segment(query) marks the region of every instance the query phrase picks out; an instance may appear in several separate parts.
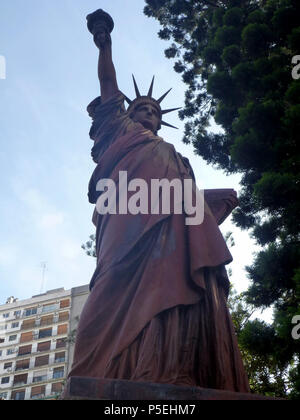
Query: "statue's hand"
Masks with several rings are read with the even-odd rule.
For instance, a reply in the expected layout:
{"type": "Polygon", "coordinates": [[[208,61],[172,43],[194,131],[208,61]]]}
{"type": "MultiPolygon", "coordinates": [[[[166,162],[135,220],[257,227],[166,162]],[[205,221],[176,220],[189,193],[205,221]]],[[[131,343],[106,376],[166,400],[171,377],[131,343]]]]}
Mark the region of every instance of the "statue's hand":
{"type": "Polygon", "coordinates": [[[97,47],[101,50],[111,46],[111,37],[109,32],[103,28],[98,28],[100,29],[96,31],[94,35],[94,41],[97,47]]]}

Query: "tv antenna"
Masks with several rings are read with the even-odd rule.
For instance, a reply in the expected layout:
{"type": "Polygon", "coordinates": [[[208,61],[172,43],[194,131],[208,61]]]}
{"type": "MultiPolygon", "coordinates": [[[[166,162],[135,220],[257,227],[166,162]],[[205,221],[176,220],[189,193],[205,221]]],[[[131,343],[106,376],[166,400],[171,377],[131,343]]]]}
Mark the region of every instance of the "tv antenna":
{"type": "Polygon", "coordinates": [[[40,293],[43,293],[45,285],[45,273],[47,269],[47,265],[45,261],[43,262],[41,262],[42,274],[41,284],[40,293]]]}

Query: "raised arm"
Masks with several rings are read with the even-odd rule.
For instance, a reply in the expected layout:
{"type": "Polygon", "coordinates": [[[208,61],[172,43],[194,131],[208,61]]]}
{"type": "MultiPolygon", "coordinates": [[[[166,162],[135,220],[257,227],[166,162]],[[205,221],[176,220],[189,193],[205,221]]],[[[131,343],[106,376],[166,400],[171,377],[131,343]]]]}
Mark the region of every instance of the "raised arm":
{"type": "Polygon", "coordinates": [[[115,68],[112,59],[112,45],[110,33],[111,33],[114,27],[114,23],[112,17],[102,9],[99,9],[94,12],[87,15],[87,24],[88,30],[92,33],[94,41],[99,50],[98,71],[98,75],[100,83],[101,95],[102,102],[104,102],[111,98],[118,90],[115,68]]]}
{"type": "Polygon", "coordinates": [[[115,68],[112,59],[112,48],[111,37],[109,31],[102,25],[97,31],[94,36],[94,41],[96,45],[99,49],[98,70],[98,76],[100,84],[102,102],[106,101],[118,91],[118,88],[115,68]]]}

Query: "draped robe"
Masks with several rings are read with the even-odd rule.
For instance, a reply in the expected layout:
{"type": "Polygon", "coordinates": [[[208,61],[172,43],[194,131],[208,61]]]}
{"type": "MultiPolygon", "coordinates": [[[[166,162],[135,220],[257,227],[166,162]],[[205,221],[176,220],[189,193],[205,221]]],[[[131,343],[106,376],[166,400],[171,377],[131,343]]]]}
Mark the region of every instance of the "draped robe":
{"type": "MultiPolygon", "coordinates": [[[[77,334],[73,364],[69,376],[80,376],[123,379],[183,385],[191,385],[244,392],[249,392],[248,382],[243,366],[230,316],[226,304],[229,286],[225,265],[233,260],[218,226],[236,204],[231,194],[220,200],[210,193],[205,196],[211,200],[214,215],[206,201],[204,205],[204,221],[197,225],[185,225],[186,214],[100,214],[95,210],[93,218],[96,228],[96,245],[97,265],[90,284],[90,294],[81,314],[77,334]]],[[[149,186],[152,179],[195,179],[189,161],[176,152],[174,146],[130,119],[123,105],[124,96],[119,92],[107,101],[101,104],[101,98],[97,98],[88,106],[88,111],[93,120],[90,136],[94,141],[92,156],[97,165],[89,183],[89,201],[95,204],[101,192],[97,191],[97,182],[105,177],[111,179],[118,185],[119,171],[127,171],[128,182],[135,178],[144,179],[149,186]]]]}

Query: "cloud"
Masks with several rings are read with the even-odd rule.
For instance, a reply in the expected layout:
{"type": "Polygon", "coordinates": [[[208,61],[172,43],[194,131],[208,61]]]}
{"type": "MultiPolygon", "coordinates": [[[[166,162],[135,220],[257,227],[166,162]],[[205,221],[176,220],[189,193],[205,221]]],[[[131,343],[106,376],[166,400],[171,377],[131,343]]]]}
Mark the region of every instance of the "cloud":
{"type": "Polygon", "coordinates": [[[64,220],[64,216],[62,212],[57,211],[55,212],[47,213],[42,215],[40,219],[37,222],[38,227],[42,229],[42,230],[46,230],[50,229],[50,230],[63,224],[64,220]]]}
{"type": "Polygon", "coordinates": [[[37,123],[41,129],[46,133],[49,128],[47,124],[45,116],[47,114],[44,112],[45,104],[45,94],[38,85],[33,82],[30,79],[18,78],[16,80],[16,86],[18,91],[20,95],[24,100],[27,105],[28,109],[33,117],[36,125],[37,123]]]}
{"type": "Polygon", "coordinates": [[[10,266],[16,263],[17,259],[17,252],[16,248],[9,245],[1,245],[0,243],[0,266],[4,267],[5,266],[10,266]]]}
{"type": "Polygon", "coordinates": [[[82,254],[82,250],[80,246],[79,248],[79,243],[68,238],[64,238],[61,243],[59,247],[59,252],[61,257],[65,259],[71,260],[75,260],[76,259],[82,254]]]}
{"type": "Polygon", "coordinates": [[[66,207],[62,208],[42,191],[34,186],[25,185],[26,180],[20,181],[13,182],[13,190],[15,197],[15,204],[19,209],[18,213],[23,220],[18,220],[18,229],[13,235],[11,239],[15,245],[15,249],[4,245],[0,246],[0,264],[10,264],[10,269],[5,271],[5,278],[11,278],[11,289],[14,294],[22,300],[40,292],[42,287],[44,291],[59,287],[70,288],[88,283],[95,268],[95,260],[86,256],[80,246],[86,238],[81,238],[78,229],[78,217],[76,213],[68,211],[66,207]],[[43,283],[41,263],[44,260],[46,264],[45,278],[43,283]]]}

